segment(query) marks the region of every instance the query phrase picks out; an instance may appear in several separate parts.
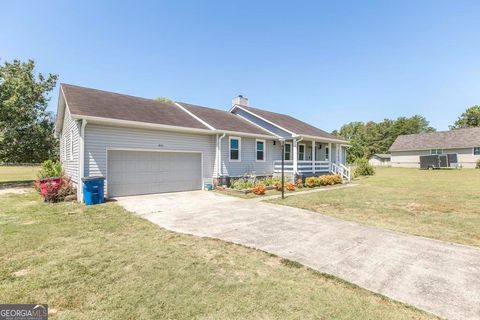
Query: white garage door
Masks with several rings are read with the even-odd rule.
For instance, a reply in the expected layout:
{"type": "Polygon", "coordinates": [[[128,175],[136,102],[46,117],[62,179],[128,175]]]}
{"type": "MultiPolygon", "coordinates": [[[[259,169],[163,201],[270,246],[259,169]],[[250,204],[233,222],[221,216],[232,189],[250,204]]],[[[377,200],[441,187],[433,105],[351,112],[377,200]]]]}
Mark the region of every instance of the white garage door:
{"type": "Polygon", "coordinates": [[[119,150],[108,150],[108,157],[107,189],[109,197],[133,195],[193,190],[202,189],[201,153],[168,152],[129,151],[119,150]]]}

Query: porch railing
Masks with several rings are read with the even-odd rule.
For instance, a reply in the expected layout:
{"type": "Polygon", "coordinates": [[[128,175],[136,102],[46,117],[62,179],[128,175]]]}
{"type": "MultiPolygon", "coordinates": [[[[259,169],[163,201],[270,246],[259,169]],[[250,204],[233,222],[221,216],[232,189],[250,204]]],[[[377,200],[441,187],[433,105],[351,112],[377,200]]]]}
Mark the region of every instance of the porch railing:
{"type": "MultiPolygon", "coordinates": [[[[297,163],[298,173],[315,173],[330,172],[330,161],[317,161],[299,160],[297,163]]],[[[294,173],[293,161],[284,161],[284,168],[285,172],[290,173],[294,173]]],[[[282,167],[281,164],[282,160],[274,160],[274,172],[278,173],[281,172],[282,167]]]]}
{"type": "Polygon", "coordinates": [[[344,181],[350,182],[351,180],[351,169],[340,163],[336,164],[337,163],[332,163],[331,165],[331,169],[332,173],[340,175],[344,181]]]}

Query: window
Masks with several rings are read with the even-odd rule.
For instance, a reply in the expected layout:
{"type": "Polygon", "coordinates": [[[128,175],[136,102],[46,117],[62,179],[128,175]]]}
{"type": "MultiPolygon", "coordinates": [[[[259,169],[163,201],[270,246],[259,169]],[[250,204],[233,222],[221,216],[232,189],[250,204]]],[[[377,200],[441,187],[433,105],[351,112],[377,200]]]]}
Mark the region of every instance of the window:
{"type": "Polygon", "coordinates": [[[237,137],[230,137],[229,140],[229,161],[241,161],[241,154],[240,156],[241,148],[241,139],[237,137]]]}
{"type": "Polygon", "coordinates": [[[438,155],[443,154],[443,149],[432,149],[431,152],[432,155],[438,155]]]}
{"type": "Polygon", "coordinates": [[[69,134],[68,133],[65,137],[65,149],[64,154],[65,160],[69,160],[69,159],[71,152],[71,135],[69,134]]]}
{"type": "Polygon", "coordinates": [[[298,160],[302,161],[305,160],[305,144],[299,144],[298,159],[298,160]]]}
{"type": "Polygon", "coordinates": [[[329,160],[329,147],[326,147],[325,150],[325,160],[329,160]]]}
{"type": "Polygon", "coordinates": [[[74,132],[70,131],[70,148],[69,159],[72,160],[73,160],[73,133],[74,132]]]}
{"type": "Polygon", "coordinates": [[[474,155],[480,155],[480,147],[474,147],[473,152],[474,155]]]}
{"type": "Polygon", "coordinates": [[[291,143],[285,143],[284,160],[291,160],[291,143]]]}
{"type": "Polygon", "coordinates": [[[265,140],[256,140],[256,161],[265,161],[265,140]]]}

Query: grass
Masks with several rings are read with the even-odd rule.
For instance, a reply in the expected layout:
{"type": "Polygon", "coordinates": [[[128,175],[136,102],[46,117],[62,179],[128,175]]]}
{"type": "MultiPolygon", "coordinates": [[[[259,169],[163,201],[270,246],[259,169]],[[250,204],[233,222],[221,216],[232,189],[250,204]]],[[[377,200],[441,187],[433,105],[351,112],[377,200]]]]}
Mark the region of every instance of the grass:
{"type": "Polygon", "coordinates": [[[434,319],[431,315],[375,294],[330,276],[320,274],[300,265],[263,252],[220,241],[169,232],[127,212],[114,203],[88,207],[73,203],[43,204],[36,193],[0,195],[0,302],[5,303],[49,303],[50,319],[238,319],[251,318],[276,319],[434,319]]]}
{"type": "Polygon", "coordinates": [[[30,181],[34,180],[39,169],[39,167],[35,166],[0,166],[0,183],[15,182],[30,181]]]}
{"type": "Polygon", "coordinates": [[[360,186],[326,192],[301,195],[283,200],[279,199],[270,200],[274,203],[302,208],[343,219],[426,237],[453,242],[476,246],[480,246],[480,170],[465,169],[461,170],[445,170],[425,171],[416,169],[396,168],[379,168],[374,176],[359,179],[354,182],[360,186]]]}

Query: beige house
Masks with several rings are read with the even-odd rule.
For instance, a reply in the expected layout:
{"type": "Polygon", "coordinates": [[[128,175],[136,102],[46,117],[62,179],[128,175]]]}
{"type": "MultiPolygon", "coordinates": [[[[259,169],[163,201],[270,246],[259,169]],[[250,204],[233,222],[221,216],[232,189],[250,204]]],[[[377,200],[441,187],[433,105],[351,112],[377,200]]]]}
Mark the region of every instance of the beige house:
{"type": "Polygon", "coordinates": [[[447,131],[406,135],[399,136],[392,145],[389,150],[391,154],[391,165],[394,167],[407,167],[418,168],[420,164],[419,156],[433,154],[457,154],[458,158],[458,166],[466,168],[474,168],[478,160],[480,160],[480,128],[466,128],[447,131]]]}
{"type": "Polygon", "coordinates": [[[369,159],[369,163],[373,166],[390,166],[391,164],[391,155],[389,154],[373,154],[369,159]]]}

